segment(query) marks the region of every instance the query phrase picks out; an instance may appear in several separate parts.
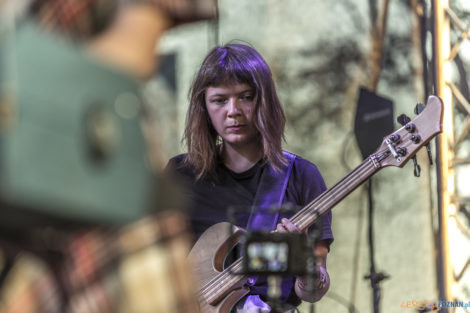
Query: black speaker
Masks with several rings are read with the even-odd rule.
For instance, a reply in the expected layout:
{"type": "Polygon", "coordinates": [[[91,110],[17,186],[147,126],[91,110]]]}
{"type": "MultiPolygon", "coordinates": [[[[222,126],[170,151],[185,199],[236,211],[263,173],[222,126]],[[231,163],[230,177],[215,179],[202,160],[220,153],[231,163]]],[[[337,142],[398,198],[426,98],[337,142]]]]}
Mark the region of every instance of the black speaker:
{"type": "Polygon", "coordinates": [[[393,110],[393,102],[386,98],[380,96],[361,87],[359,94],[356,111],[354,131],[359,148],[364,159],[377,150],[383,139],[387,135],[394,131],[393,110]]]}

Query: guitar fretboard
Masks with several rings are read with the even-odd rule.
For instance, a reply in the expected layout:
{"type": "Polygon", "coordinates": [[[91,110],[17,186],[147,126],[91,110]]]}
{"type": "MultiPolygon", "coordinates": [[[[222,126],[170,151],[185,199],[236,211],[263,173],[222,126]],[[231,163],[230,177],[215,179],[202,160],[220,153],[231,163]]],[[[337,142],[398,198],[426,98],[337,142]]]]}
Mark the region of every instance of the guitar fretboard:
{"type": "Polygon", "coordinates": [[[326,190],[318,197],[303,208],[290,219],[301,231],[305,231],[309,227],[314,224],[319,217],[325,214],[343,199],[374,174],[381,168],[379,161],[388,154],[384,152],[372,155],[366,159],[357,167],[346,176],[330,188],[326,190]]]}

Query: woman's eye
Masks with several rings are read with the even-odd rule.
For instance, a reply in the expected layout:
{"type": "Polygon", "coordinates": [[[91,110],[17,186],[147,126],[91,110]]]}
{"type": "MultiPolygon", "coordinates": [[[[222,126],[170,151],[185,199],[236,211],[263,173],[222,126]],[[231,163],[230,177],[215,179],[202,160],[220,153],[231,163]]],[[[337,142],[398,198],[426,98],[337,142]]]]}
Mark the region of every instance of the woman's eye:
{"type": "Polygon", "coordinates": [[[251,95],[244,95],[246,96],[242,96],[241,99],[245,101],[251,101],[255,98],[251,95]]]}
{"type": "Polygon", "coordinates": [[[216,99],[213,99],[212,102],[216,104],[222,104],[226,101],[224,100],[226,99],[220,98],[216,99]]]}

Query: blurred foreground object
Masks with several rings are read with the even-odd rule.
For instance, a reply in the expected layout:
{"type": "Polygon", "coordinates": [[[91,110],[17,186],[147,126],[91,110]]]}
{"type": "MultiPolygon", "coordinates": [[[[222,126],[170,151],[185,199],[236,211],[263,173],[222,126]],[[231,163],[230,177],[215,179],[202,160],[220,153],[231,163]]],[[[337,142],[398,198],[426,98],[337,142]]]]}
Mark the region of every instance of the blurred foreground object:
{"type": "Polygon", "coordinates": [[[61,32],[75,39],[88,39],[108,29],[111,24],[115,21],[120,9],[140,5],[145,5],[158,8],[168,19],[172,20],[173,25],[177,25],[215,18],[216,0],[34,0],[30,8],[31,15],[37,16],[38,22],[43,28],[52,29],[57,29],[61,32]]]}
{"type": "Polygon", "coordinates": [[[18,223],[39,223],[40,218],[29,213],[36,212],[76,222],[92,222],[120,224],[132,221],[161,206],[157,203],[162,185],[153,173],[147,161],[146,144],[140,125],[141,105],[137,83],[130,77],[102,65],[86,56],[84,52],[54,36],[40,30],[31,23],[23,23],[1,48],[1,55],[14,61],[1,62],[7,73],[2,79],[2,130],[0,141],[2,148],[0,163],[0,197],[3,215],[0,225],[3,229],[18,223]]]}
{"type": "MultiPolygon", "coordinates": [[[[19,312],[24,313],[76,313],[80,312],[113,313],[145,313],[164,312],[187,313],[197,312],[190,270],[186,263],[189,239],[186,230],[185,217],[175,211],[147,217],[120,229],[87,228],[76,232],[60,232],[50,229],[44,229],[35,233],[34,251],[29,252],[23,251],[16,256],[16,261],[4,283],[0,300],[0,312],[5,313],[19,312]]],[[[10,246],[1,239],[0,242],[4,248],[10,246]]]]}
{"type": "Polygon", "coordinates": [[[175,204],[163,203],[168,199],[178,199],[168,182],[164,182],[152,172],[151,156],[147,155],[147,144],[141,125],[144,108],[140,99],[138,81],[125,68],[140,66],[129,60],[128,54],[135,53],[130,59],[156,58],[154,54],[155,44],[164,29],[176,24],[213,17],[215,5],[212,0],[190,1],[129,1],[89,0],[85,1],[67,0],[38,0],[31,3],[32,19],[23,18],[13,29],[2,32],[0,50],[0,172],[0,203],[5,216],[0,223],[0,227],[10,227],[14,223],[39,223],[41,216],[34,216],[32,221],[28,221],[31,212],[38,212],[72,221],[120,224],[135,220],[156,209],[167,209],[175,204]],[[71,42],[56,34],[64,32],[75,39],[94,35],[85,45],[71,42]],[[138,15],[155,19],[162,18],[167,22],[142,24],[134,20],[138,15]],[[129,47],[125,38],[134,38],[147,31],[154,35],[134,40],[136,45],[129,47]],[[108,55],[115,60],[108,63],[100,62],[108,55]],[[125,50],[131,51],[123,57],[118,53],[125,50]],[[149,27],[135,30],[132,25],[149,27]],[[27,210],[27,215],[16,216],[27,210]],[[129,25],[127,31],[121,28],[129,25]],[[111,66],[118,63],[123,66],[111,66]]]}
{"type": "MultiPolygon", "coordinates": [[[[10,15],[11,23],[0,23],[0,215],[0,312],[100,313],[113,312],[133,313],[162,312],[193,313],[196,307],[190,270],[186,263],[190,240],[179,189],[170,180],[155,172],[148,150],[148,139],[144,134],[145,108],[139,94],[139,79],[150,69],[154,71],[155,46],[163,30],[181,23],[206,18],[202,15],[177,14],[197,4],[208,4],[214,1],[78,1],[32,1],[28,14],[10,15]],[[141,13],[150,18],[145,25],[156,28],[140,28],[142,20],[137,18],[141,13]],[[106,18],[94,16],[101,4],[106,18]],[[123,38],[137,44],[130,47],[123,38]],[[98,24],[89,23],[91,18],[97,18],[98,24]],[[134,60],[147,60],[139,64],[134,60]],[[114,3],[116,8],[105,6],[114,3]]],[[[0,10],[13,1],[2,1],[0,10]]]]}

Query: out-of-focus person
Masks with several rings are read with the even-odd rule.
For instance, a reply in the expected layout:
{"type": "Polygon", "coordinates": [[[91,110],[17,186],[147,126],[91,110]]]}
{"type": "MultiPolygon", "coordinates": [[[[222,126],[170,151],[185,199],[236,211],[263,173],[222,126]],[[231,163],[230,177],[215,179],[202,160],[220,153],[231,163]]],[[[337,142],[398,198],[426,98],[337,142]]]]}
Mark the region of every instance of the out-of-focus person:
{"type": "Polygon", "coordinates": [[[0,145],[4,148],[0,153],[0,212],[3,221],[0,225],[0,313],[125,312],[196,312],[190,271],[186,264],[188,245],[185,213],[171,207],[172,200],[146,201],[155,193],[157,199],[166,193],[151,188],[165,188],[165,181],[152,186],[154,172],[144,161],[145,137],[135,121],[141,117],[129,113],[129,107],[143,111],[138,96],[138,83],[155,72],[158,61],[155,55],[156,44],[164,32],[173,26],[214,17],[215,5],[213,0],[34,0],[30,1],[0,0],[0,8],[4,23],[0,24],[0,145]],[[33,153],[28,161],[15,157],[29,144],[33,153]],[[25,185],[39,192],[22,194],[25,185]],[[114,97],[110,107],[98,102],[114,97]],[[78,107],[82,100],[90,102],[90,111],[85,105],[78,107]],[[14,166],[19,164],[29,166],[22,171],[14,166]],[[39,144],[34,141],[38,138],[46,138],[39,144]],[[113,108],[113,115],[106,112],[109,107],[113,108]],[[86,167],[83,160],[93,160],[86,167]],[[141,161],[133,167],[134,158],[141,161]],[[131,207],[135,202],[140,208],[131,207]]]}

